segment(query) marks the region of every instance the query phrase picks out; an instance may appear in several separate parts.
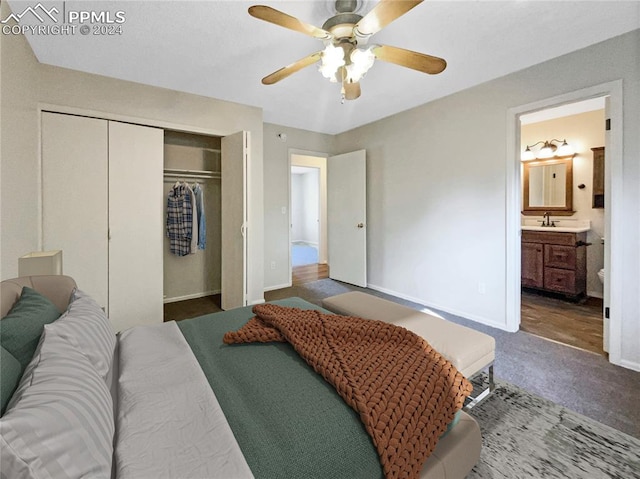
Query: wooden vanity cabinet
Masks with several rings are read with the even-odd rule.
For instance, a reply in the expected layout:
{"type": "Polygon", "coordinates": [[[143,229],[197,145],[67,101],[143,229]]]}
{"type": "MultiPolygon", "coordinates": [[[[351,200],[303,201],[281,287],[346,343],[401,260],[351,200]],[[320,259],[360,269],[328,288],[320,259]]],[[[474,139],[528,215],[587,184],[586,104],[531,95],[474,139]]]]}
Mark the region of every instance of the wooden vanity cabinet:
{"type": "Polygon", "coordinates": [[[574,297],[586,295],[586,232],[579,233],[544,231],[522,231],[522,238],[521,285],[525,287],[565,294],[574,297]]]}
{"type": "Polygon", "coordinates": [[[524,242],[524,239],[521,246],[521,285],[525,287],[538,288],[543,288],[544,284],[544,278],[543,274],[544,266],[544,245],[536,243],[524,242]]]}

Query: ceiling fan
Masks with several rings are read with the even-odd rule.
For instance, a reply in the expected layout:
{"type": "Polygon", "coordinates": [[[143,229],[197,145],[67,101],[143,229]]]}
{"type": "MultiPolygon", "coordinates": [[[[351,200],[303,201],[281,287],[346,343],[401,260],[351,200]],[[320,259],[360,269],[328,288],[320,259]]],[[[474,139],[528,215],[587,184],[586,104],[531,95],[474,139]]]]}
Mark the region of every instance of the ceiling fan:
{"type": "Polygon", "coordinates": [[[429,74],[439,74],[447,67],[444,59],[396,47],[381,45],[365,46],[371,36],[422,2],[424,0],[380,0],[371,11],[363,17],[355,12],[358,4],[358,0],[336,0],[335,4],[336,14],[325,22],[321,28],[302,22],[294,17],[268,6],[254,5],[249,8],[249,14],[256,18],[308,35],[323,41],[325,48],[309,55],[264,77],[261,82],[266,85],[271,85],[317,62],[321,62],[319,69],[322,74],[332,82],[341,83],[342,101],[357,99],[361,93],[360,80],[371,67],[376,59],[392,63],[429,74]]]}

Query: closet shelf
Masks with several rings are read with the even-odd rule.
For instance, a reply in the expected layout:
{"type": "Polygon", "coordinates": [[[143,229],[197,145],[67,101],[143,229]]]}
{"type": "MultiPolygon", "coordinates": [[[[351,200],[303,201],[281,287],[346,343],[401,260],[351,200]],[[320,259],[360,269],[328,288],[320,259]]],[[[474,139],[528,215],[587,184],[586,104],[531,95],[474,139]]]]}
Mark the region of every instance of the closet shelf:
{"type": "Polygon", "coordinates": [[[177,169],[164,169],[164,176],[174,178],[190,178],[213,179],[221,179],[221,173],[217,171],[207,170],[199,170],[177,169]]]}

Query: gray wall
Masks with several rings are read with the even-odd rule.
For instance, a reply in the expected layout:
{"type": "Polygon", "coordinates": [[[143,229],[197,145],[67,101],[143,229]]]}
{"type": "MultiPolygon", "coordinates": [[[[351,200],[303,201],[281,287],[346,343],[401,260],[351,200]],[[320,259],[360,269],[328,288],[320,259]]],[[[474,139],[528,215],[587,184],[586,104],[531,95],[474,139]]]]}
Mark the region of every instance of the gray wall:
{"type": "Polygon", "coordinates": [[[290,281],[288,257],[289,253],[289,180],[290,176],[289,161],[289,150],[302,150],[333,154],[335,137],[330,135],[265,123],[264,128],[264,198],[265,230],[264,235],[265,259],[265,289],[273,289],[286,286],[290,281]],[[278,137],[279,132],[287,135],[286,141],[281,141],[278,137]],[[270,264],[275,261],[276,266],[273,270],[270,264]],[[285,208],[285,214],[282,214],[282,208],[285,208]]]}
{"type": "MultiPolygon", "coordinates": [[[[264,270],[263,247],[263,126],[261,109],[170,90],[88,74],[38,63],[23,35],[2,35],[1,46],[2,121],[0,134],[2,135],[1,212],[2,231],[1,236],[0,278],[9,278],[17,275],[17,258],[23,254],[40,248],[41,238],[39,131],[38,103],[93,112],[97,115],[133,117],[146,124],[181,126],[186,130],[204,132],[224,136],[242,130],[251,131],[251,161],[249,167],[250,191],[248,298],[251,303],[263,301],[264,270]]],[[[1,6],[2,19],[8,15],[8,6],[3,2],[1,6]]]]}
{"type": "Polygon", "coordinates": [[[624,218],[623,234],[617,240],[624,262],[622,280],[623,311],[619,312],[622,322],[622,357],[626,365],[640,370],[640,295],[640,150],[640,30],[630,33],[387,118],[337,136],[336,152],[346,152],[363,148],[367,150],[368,214],[368,260],[369,282],[373,287],[482,322],[504,328],[506,324],[506,254],[506,178],[507,112],[511,108],[618,79],[624,80],[624,173],[621,211],[624,218]]]}

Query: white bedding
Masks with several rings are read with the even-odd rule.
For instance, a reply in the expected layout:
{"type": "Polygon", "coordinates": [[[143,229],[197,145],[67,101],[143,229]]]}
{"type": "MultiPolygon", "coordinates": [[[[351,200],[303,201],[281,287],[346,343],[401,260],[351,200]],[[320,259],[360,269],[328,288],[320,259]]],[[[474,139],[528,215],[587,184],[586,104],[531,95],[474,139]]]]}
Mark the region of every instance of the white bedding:
{"type": "Polygon", "coordinates": [[[212,390],[194,355],[175,322],[169,322],[158,325],[133,328],[121,333],[119,342],[120,366],[115,456],[116,478],[123,479],[199,477],[233,479],[254,478],[249,468],[212,390]]]}

